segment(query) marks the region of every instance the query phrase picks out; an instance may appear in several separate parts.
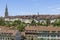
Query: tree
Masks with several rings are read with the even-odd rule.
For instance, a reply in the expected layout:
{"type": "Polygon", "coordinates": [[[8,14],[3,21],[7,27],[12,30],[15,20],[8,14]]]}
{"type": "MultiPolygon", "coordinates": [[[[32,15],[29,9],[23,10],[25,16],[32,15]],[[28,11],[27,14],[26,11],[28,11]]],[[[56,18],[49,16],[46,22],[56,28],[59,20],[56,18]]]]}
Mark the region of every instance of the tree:
{"type": "Polygon", "coordinates": [[[46,19],[46,26],[49,26],[50,24],[50,19],[46,19]]]}
{"type": "Polygon", "coordinates": [[[53,26],[60,26],[60,20],[57,20],[57,18],[53,24],[53,26]]]}
{"type": "Polygon", "coordinates": [[[36,24],[35,20],[32,20],[31,24],[32,26],[36,26],[36,24]]]}
{"type": "Polygon", "coordinates": [[[12,22],[6,21],[5,24],[5,26],[10,27],[12,26],[12,22]]]}
{"type": "Polygon", "coordinates": [[[0,25],[3,26],[5,25],[5,22],[3,18],[1,16],[0,19],[0,25]]]}
{"type": "Polygon", "coordinates": [[[38,22],[37,25],[40,26],[40,22],[38,22]]]}
{"type": "Polygon", "coordinates": [[[17,30],[22,31],[20,32],[24,31],[25,27],[26,26],[24,26],[21,24],[17,26],[17,30]]]}
{"type": "Polygon", "coordinates": [[[15,20],[12,24],[12,26],[16,26],[20,24],[22,22],[19,20],[15,20]]]}
{"type": "Polygon", "coordinates": [[[39,20],[37,24],[38,26],[42,25],[39,20]]]}
{"type": "Polygon", "coordinates": [[[44,21],[43,20],[40,24],[41,26],[45,26],[46,25],[44,21]]]}
{"type": "Polygon", "coordinates": [[[17,29],[22,32],[23,31],[25,30],[26,24],[25,22],[21,22],[18,26],[17,24],[17,29]]]}

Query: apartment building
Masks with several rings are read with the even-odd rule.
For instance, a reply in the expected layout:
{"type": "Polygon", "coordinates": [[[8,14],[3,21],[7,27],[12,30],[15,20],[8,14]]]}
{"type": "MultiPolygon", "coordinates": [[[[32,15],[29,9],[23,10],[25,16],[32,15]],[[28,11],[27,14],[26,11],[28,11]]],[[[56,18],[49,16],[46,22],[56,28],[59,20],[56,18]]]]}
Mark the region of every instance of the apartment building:
{"type": "Polygon", "coordinates": [[[0,26],[0,40],[16,40],[17,38],[22,39],[21,38],[21,35],[20,37],[20,38],[18,37],[17,36],[20,35],[19,31],[18,30],[14,30],[4,26],[0,26]],[[16,34],[17,34],[18,35],[16,35],[16,34]]]}
{"type": "Polygon", "coordinates": [[[27,40],[60,40],[60,27],[48,26],[29,26],[31,27],[26,27],[25,29],[25,33],[27,40]]]}

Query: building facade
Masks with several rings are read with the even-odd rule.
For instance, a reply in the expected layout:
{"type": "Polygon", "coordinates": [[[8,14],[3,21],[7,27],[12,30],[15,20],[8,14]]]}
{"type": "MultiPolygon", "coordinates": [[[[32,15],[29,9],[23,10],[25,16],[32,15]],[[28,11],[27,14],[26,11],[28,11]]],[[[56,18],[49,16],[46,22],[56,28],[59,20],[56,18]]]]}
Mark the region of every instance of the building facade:
{"type": "Polygon", "coordinates": [[[33,40],[31,39],[36,40],[60,40],[60,27],[55,27],[51,26],[45,27],[47,26],[29,26],[31,27],[26,27],[25,30],[25,34],[27,39],[25,40],[33,40]]]}
{"type": "Polygon", "coordinates": [[[20,38],[21,40],[21,36],[20,32],[17,31],[19,30],[14,30],[4,26],[0,26],[0,40],[17,40],[15,39],[20,38]],[[20,35],[20,37],[16,37],[17,35],[16,34],[20,35]]]}

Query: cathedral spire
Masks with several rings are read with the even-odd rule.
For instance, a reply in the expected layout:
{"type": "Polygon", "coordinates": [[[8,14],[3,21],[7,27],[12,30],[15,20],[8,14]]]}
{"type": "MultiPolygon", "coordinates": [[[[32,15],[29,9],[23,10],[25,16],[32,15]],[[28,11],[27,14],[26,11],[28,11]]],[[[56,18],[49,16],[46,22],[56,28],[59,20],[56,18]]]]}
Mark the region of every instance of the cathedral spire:
{"type": "Polygon", "coordinates": [[[8,15],[8,10],[7,5],[6,3],[5,13],[5,17],[9,16],[8,15]]]}

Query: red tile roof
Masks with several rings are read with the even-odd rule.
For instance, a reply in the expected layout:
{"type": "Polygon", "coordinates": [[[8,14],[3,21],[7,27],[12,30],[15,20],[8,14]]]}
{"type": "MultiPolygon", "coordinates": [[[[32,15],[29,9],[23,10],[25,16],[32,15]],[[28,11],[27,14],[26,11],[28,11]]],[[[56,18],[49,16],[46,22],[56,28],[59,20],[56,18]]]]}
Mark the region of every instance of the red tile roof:
{"type": "Polygon", "coordinates": [[[31,27],[26,27],[25,30],[31,30],[42,31],[57,31],[55,32],[60,31],[60,27],[56,27],[50,26],[46,27],[48,26],[29,26],[31,27]]]}
{"type": "Polygon", "coordinates": [[[44,19],[48,18],[51,19],[60,18],[60,15],[25,15],[21,16],[9,16],[4,18],[12,18],[10,19],[17,18],[28,19],[34,18],[37,19],[44,19]]]}
{"type": "Polygon", "coordinates": [[[9,28],[9,27],[4,26],[0,26],[0,33],[12,33],[13,36],[15,36],[15,35],[18,30],[14,30],[9,28]]]}

